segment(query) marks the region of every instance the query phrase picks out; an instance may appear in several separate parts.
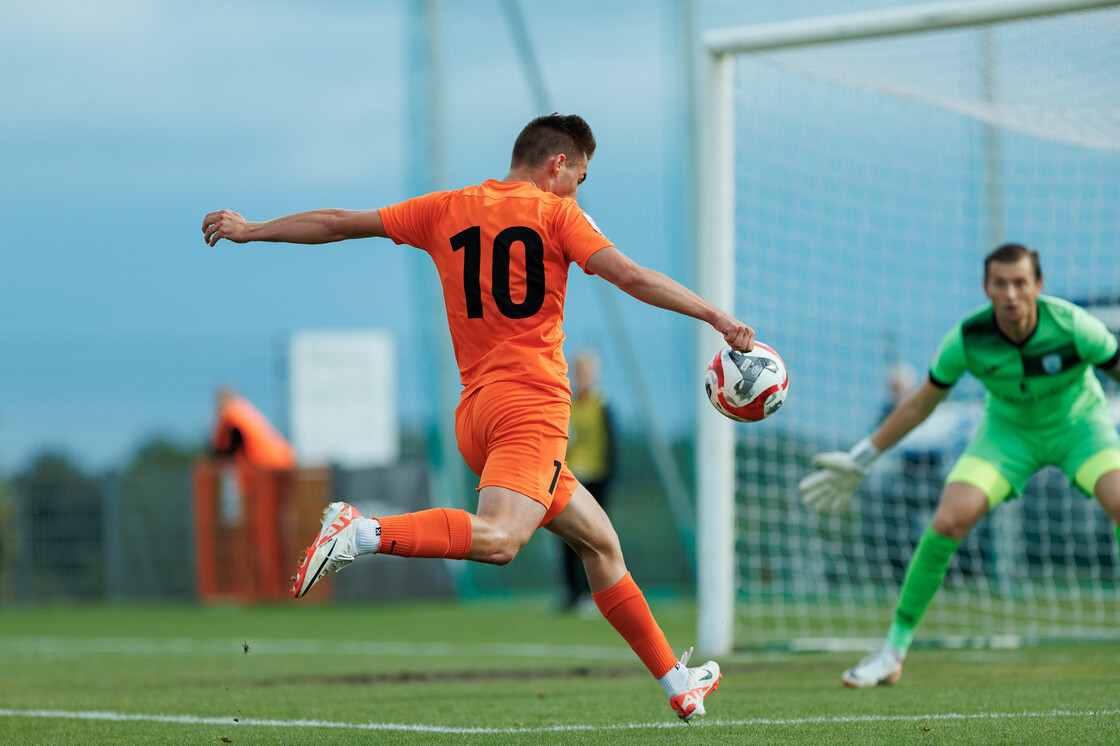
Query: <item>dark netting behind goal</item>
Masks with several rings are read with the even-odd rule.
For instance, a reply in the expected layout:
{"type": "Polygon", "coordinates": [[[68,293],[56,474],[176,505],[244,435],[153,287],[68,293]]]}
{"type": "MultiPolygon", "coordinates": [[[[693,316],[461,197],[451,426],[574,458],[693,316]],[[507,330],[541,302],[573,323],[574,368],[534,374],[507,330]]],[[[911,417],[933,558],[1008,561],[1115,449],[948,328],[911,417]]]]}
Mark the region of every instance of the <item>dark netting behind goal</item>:
{"type": "MultiPolygon", "coordinates": [[[[996,244],[1022,242],[1041,251],[1046,291],[1086,305],[1117,332],[1120,324],[1120,8],[1107,8],[958,28],[738,54],[735,65],[735,253],[738,314],[783,355],[790,371],[790,396],[778,415],[760,425],[737,427],[737,643],[825,646],[880,639],[887,629],[907,561],[935,506],[943,479],[973,432],[982,408],[982,389],[967,375],[929,421],[875,464],[847,515],[822,518],[802,506],[795,489],[815,452],[848,448],[876,427],[897,394],[921,383],[940,339],[959,318],[982,303],[982,259],[996,244]]],[[[963,543],[919,631],[916,644],[1119,636],[1120,578],[1113,525],[1096,502],[1084,498],[1056,468],[1037,474],[1022,497],[996,508],[963,543]]],[[[1120,413],[1120,393],[1106,381],[1114,412],[1120,413]]]]}

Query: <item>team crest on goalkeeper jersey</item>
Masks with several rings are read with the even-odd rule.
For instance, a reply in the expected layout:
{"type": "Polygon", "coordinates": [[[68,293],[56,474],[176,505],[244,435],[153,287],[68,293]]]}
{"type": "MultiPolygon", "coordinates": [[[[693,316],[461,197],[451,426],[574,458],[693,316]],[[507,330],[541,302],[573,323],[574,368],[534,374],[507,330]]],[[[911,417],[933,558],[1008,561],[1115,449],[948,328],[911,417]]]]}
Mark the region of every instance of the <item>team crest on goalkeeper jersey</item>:
{"type": "Polygon", "coordinates": [[[583,215],[584,217],[595,231],[601,235],[605,235],[590,215],[585,212],[583,215]]]}
{"type": "Polygon", "coordinates": [[[1062,371],[1062,359],[1060,354],[1053,353],[1045,355],[1041,359],[1041,366],[1044,372],[1049,375],[1054,375],[1062,371]]]}

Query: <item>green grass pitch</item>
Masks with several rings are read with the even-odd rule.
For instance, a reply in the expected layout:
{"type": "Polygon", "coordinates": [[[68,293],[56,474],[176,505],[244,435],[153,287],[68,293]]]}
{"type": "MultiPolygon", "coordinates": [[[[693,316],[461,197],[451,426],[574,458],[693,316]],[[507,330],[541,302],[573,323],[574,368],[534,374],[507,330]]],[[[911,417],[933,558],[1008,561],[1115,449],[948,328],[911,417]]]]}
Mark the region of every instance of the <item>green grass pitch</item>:
{"type": "MultiPolygon", "coordinates": [[[[1120,645],[1061,646],[1016,650],[914,650],[899,686],[856,691],[843,688],[838,677],[859,654],[741,653],[723,658],[724,681],[708,701],[709,716],[690,727],[677,722],[658,686],[603,619],[556,614],[544,601],[528,601],[335,606],[298,603],[245,608],[63,606],[0,610],[0,741],[6,744],[223,744],[469,744],[988,743],[1116,743],[1120,738],[1120,645]]],[[[655,612],[676,649],[693,640],[694,611],[684,603],[654,603],[655,612]]]]}

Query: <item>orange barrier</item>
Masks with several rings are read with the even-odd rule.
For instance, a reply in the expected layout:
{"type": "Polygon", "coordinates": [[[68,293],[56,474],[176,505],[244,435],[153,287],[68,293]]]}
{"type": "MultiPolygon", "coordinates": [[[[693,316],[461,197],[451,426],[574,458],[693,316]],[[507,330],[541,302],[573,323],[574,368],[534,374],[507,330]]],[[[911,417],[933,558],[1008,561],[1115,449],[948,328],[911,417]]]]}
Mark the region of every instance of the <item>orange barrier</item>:
{"type": "MultiPolygon", "coordinates": [[[[330,501],[330,469],[252,470],[242,485],[232,464],[213,460],[201,460],[195,464],[193,477],[194,527],[197,595],[205,603],[249,603],[289,599],[290,578],[302,553],[319,531],[323,509],[330,501]]],[[[329,576],[318,583],[308,600],[328,600],[331,596],[332,587],[329,576]]]]}

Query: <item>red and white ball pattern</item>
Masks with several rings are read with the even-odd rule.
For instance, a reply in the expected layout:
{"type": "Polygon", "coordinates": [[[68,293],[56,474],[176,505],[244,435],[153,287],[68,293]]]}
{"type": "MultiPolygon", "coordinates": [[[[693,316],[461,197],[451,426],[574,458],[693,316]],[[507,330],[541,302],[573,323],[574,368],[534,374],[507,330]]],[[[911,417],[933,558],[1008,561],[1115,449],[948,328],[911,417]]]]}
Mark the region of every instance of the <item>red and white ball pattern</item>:
{"type": "Polygon", "coordinates": [[[788,389],[788,372],[782,358],[770,347],[756,341],[752,352],[740,353],[727,346],[720,350],[709,364],[705,376],[705,387],[709,400],[720,413],[738,422],[757,422],[773,414],[784,402],[788,389]]]}

